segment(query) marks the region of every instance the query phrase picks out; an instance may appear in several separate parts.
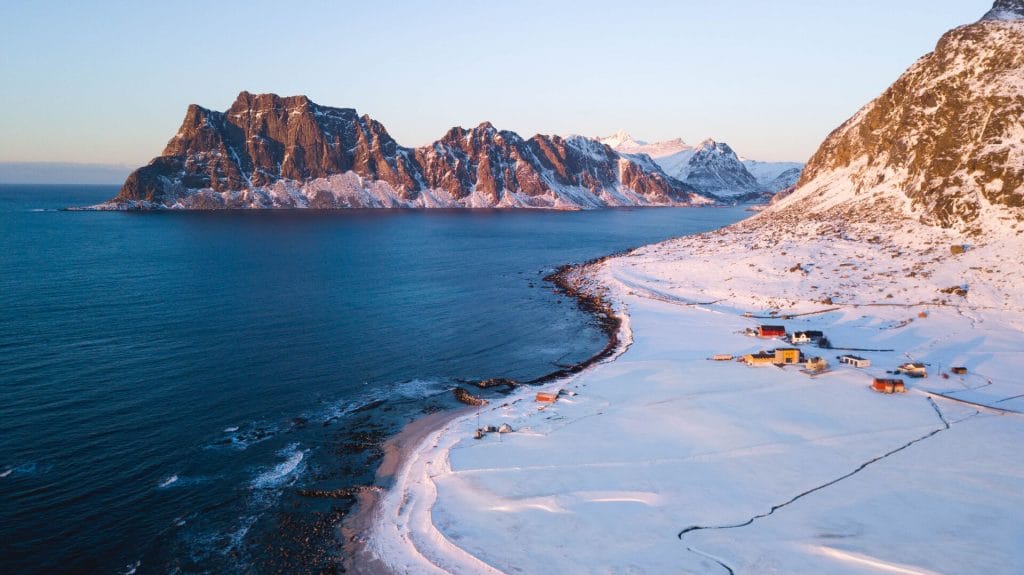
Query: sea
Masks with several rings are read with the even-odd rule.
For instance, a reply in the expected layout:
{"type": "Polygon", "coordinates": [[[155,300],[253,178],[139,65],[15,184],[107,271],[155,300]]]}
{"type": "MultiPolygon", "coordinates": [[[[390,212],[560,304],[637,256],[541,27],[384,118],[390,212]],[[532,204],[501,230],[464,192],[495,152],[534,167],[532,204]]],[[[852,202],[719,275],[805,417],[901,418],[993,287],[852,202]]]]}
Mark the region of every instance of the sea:
{"type": "Polygon", "coordinates": [[[351,507],[351,488],[372,483],[384,441],[416,417],[458,407],[451,390],[476,380],[499,377],[528,381],[599,353],[607,341],[596,321],[543,278],[559,267],[664,239],[714,229],[750,215],[742,207],[614,209],[573,212],[510,210],[360,210],[342,211],[124,212],[64,211],[66,207],[92,205],[115,195],[115,186],[0,186],[0,573],[336,573],[342,551],[337,526],[351,507]]]}

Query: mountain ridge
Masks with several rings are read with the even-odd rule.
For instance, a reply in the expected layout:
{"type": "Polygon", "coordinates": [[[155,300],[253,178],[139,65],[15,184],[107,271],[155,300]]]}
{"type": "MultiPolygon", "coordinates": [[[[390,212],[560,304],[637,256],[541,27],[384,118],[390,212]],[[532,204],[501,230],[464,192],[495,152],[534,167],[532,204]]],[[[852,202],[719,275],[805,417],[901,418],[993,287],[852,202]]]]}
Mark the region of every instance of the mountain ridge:
{"type": "Polygon", "coordinates": [[[526,139],[513,132],[498,130],[487,121],[473,128],[454,127],[434,143],[416,148],[401,147],[380,123],[350,108],[334,108],[313,103],[308,97],[242,92],[227,111],[220,112],[190,104],[181,126],[160,155],[128,176],[117,196],[97,209],[194,209],[408,207],[514,207],[580,209],[612,206],[695,205],[714,203],[719,199],[669,176],[653,162],[617,153],[609,147],[585,138],[536,135],[526,139]]]}

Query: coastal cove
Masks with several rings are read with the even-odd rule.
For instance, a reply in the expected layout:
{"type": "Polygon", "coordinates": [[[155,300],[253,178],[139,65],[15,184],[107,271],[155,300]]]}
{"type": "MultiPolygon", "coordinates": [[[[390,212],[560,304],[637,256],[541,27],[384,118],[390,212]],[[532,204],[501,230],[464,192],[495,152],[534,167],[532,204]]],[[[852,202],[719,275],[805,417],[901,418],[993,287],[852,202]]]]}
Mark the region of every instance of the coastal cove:
{"type": "Polygon", "coordinates": [[[0,186],[0,225],[3,309],[0,319],[0,533],[17,544],[5,547],[0,565],[17,572],[238,572],[306,565],[312,573],[338,558],[334,529],[347,510],[349,488],[371,482],[386,438],[423,415],[458,408],[450,389],[473,380],[502,376],[527,382],[599,354],[608,341],[596,319],[543,279],[563,264],[580,262],[667,238],[714,229],[748,216],[742,208],[655,208],[568,212],[487,210],[433,211],[394,210],[140,213],[58,211],[111,197],[114,187],[0,186]]]}
{"type": "MultiPolygon", "coordinates": [[[[1018,459],[1024,432],[1024,387],[1016,376],[1021,366],[1021,306],[995,286],[969,303],[936,298],[933,283],[898,282],[900,295],[879,306],[874,276],[816,276],[813,282],[835,294],[835,303],[807,298],[802,274],[763,274],[763,269],[785,270],[794,257],[826,267],[867,258],[871,272],[885,274],[893,264],[864,253],[862,239],[831,239],[827,256],[801,229],[781,231],[769,248],[742,234],[743,222],[733,228],[658,244],[584,267],[578,273],[614,305],[622,317],[621,346],[616,358],[544,387],[559,398],[553,403],[536,402],[532,390],[520,390],[506,400],[411,430],[396,446],[400,461],[386,469],[388,489],[349,522],[344,533],[353,550],[352,573],[544,573],[549,572],[724,573],[1018,573],[1023,561],[1020,516],[1024,502],[1018,459]],[[800,345],[801,354],[825,356],[833,365],[844,346],[857,346],[870,361],[865,367],[834,365],[822,372],[712,360],[716,354],[743,354],[793,345],[782,338],[747,336],[764,315],[792,332],[823,329],[836,348],[800,345]],[[871,386],[908,359],[923,362],[931,377],[909,379],[905,393],[879,393],[871,386]],[[511,427],[512,433],[474,438],[479,425],[511,427]]],[[[927,268],[930,273],[955,275],[1000,260],[998,244],[978,249],[969,259],[927,268]]],[[[901,247],[921,251],[943,233],[931,232],[901,247]]],[[[1004,271],[1019,279],[1021,266],[1010,264],[1004,271]]]]}

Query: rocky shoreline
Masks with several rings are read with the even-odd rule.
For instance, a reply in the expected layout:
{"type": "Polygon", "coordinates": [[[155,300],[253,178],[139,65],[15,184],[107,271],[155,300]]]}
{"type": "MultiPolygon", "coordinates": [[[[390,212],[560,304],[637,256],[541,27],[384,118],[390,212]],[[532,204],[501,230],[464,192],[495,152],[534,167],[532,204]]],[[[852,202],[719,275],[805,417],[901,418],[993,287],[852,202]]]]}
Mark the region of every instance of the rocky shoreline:
{"type": "MultiPolygon", "coordinates": [[[[486,401],[480,403],[463,388],[459,387],[454,390],[459,401],[467,405],[465,408],[431,414],[410,423],[398,434],[384,443],[385,456],[377,470],[375,484],[354,491],[354,506],[337,527],[337,535],[343,547],[343,570],[347,573],[376,575],[391,573],[370,546],[367,535],[372,526],[383,497],[392,486],[393,479],[416,447],[454,421],[474,412],[472,408],[486,405],[486,401]]],[[[574,298],[579,308],[593,316],[607,337],[607,344],[598,352],[585,360],[522,383],[505,378],[494,378],[474,383],[482,389],[506,386],[510,393],[525,386],[540,386],[572,377],[597,364],[621,355],[628,348],[630,341],[620,335],[625,326],[625,317],[617,311],[608,297],[606,288],[593,278],[591,271],[606,261],[623,253],[617,252],[579,264],[568,264],[561,266],[543,279],[555,285],[557,293],[574,298]]]]}

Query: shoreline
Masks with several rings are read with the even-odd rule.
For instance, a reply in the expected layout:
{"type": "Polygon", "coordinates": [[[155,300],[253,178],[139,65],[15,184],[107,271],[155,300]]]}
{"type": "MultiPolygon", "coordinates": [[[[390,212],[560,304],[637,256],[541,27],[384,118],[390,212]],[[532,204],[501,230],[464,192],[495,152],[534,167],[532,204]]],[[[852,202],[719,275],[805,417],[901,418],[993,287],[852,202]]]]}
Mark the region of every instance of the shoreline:
{"type": "Polygon", "coordinates": [[[355,500],[350,511],[336,527],[336,537],[342,544],[344,554],[342,563],[346,573],[385,574],[390,572],[367,546],[366,534],[372,528],[375,510],[385,492],[392,487],[394,477],[408,456],[409,452],[433,433],[444,428],[448,423],[471,412],[474,408],[467,406],[449,411],[436,412],[417,419],[409,423],[397,434],[386,441],[383,447],[385,454],[375,473],[374,485],[360,488],[355,494],[355,500]]]}
{"type": "Polygon", "coordinates": [[[589,369],[614,360],[628,349],[632,343],[627,314],[607,299],[607,286],[603,285],[588,271],[610,259],[633,250],[625,250],[592,259],[579,264],[564,264],[542,279],[554,285],[557,292],[573,298],[579,308],[593,316],[608,340],[602,349],[588,358],[571,366],[562,368],[519,384],[499,405],[467,406],[424,416],[409,423],[397,434],[384,443],[385,454],[375,473],[374,485],[357,490],[352,509],[336,527],[336,537],[342,542],[343,554],[342,565],[346,573],[369,575],[386,575],[394,572],[373,549],[370,539],[381,512],[380,507],[387,496],[394,493],[396,476],[403,472],[408,473],[407,466],[427,442],[448,430],[455,423],[483,412],[489,406],[493,409],[526,400],[538,390],[568,383],[589,369]]]}

